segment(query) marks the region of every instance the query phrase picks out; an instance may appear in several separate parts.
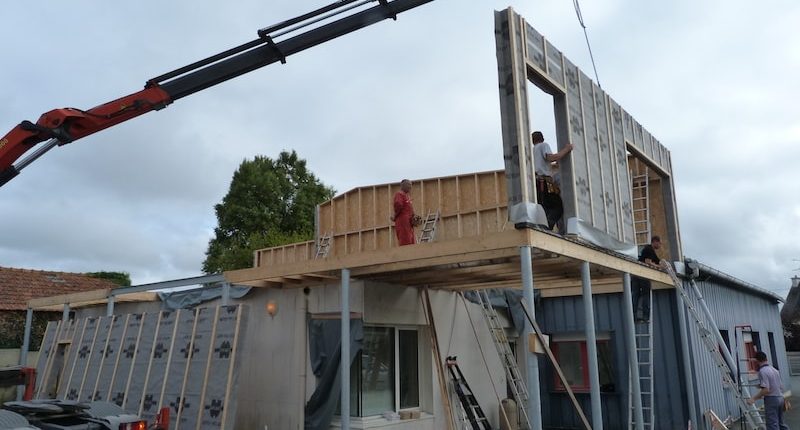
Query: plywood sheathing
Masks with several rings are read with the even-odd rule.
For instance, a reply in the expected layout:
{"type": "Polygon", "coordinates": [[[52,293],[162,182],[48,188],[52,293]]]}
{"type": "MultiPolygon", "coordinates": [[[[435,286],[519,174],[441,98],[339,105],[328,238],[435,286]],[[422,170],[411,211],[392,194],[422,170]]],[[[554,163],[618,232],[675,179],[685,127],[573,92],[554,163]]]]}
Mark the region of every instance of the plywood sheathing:
{"type": "Polygon", "coordinates": [[[579,266],[581,261],[589,261],[593,268],[593,287],[599,292],[621,291],[621,273],[625,272],[653,280],[656,288],[664,288],[671,283],[666,274],[604,250],[538,230],[508,230],[492,234],[364,252],[320,260],[231,271],[224,273],[229,282],[263,287],[280,285],[286,288],[330,284],[344,268],[350,269],[352,277],[406,285],[428,285],[434,288],[457,290],[519,286],[519,246],[530,246],[534,248],[534,280],[537,289],[551,289],[550,295],[573,294],[580,289],[579,266]]]}
{"type": "MultiPolygon", "coordinates": [[[[491,171],[452,176],[413,180],[411,195],[415,212],[423,216],[430,212],[440,211],[440,218],[436,232],[436,241],[442,241],[475,236],[502,231],[507,225],[507,201],[504,171],[491,171]]],[[[399,189],[399,182],[355,188],[320,205],[317,230],[320,235],[331,235],[333,239],[328,258],[397,247],[393,224],[390,218],[393,213],[393,196],[399,189]]],[[[258,250],[254,254],[254,267],[305,262],[313,259],[315,252],[315,242],[310,241],[258,250]]]]}

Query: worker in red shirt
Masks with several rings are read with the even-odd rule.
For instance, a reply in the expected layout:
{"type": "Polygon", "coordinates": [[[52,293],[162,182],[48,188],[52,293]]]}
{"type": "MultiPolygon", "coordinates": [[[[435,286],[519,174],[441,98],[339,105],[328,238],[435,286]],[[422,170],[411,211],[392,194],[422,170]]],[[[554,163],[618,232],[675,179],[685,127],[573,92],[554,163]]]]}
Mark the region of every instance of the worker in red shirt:
{"type": "Polygon", "coordinates": [[[411,180],[403,179],[400,186],[401,190],[395,193],[393,200],[394,215],[390,218],[394,221],[396,235],[400,246],[412,244],[416,243],[413,225],[415,216],[410,193],[412,186],[411,180]]]}

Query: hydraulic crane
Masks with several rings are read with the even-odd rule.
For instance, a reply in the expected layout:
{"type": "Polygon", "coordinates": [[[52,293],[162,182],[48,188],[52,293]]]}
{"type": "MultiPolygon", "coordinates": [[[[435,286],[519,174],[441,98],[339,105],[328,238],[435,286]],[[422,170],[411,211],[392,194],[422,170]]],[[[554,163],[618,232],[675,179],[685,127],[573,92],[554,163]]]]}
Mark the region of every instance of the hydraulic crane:
{"type": "Polygon", "coordinates": [[[279,61],[284,64],[288,56],[389,18],[396,19],[398,14],[428,3],[434,0],[341,0],[305,14],[259,30],[257,39],[167,73],[147,81],[143,90],[131,94],[86,110],[71,108],[54,109],[41,115],[37,122],[23,121],[0,139],[0,187],[17,176],[21,170],[55,146],[61,146],[154,110],[160,110],[179,99],[241,75],[279,61]],[[20,158],[35,147],[34,151],[20,158]],[[369,3],[378,3],[369,8],[369,3]]]}

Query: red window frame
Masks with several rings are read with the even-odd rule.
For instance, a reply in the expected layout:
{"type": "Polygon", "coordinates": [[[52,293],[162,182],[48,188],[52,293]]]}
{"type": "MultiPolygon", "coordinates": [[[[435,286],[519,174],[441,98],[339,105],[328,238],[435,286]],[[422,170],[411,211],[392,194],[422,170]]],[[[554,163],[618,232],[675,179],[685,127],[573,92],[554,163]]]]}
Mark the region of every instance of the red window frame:
{"type": "MultiPolygon", "coordinates": [[[[579,343],[580,349],[580,360],[582,372],[582,379],[584,383],[580,385],[572,385],[571,388],[574,392],[589,392],[591,388],[591,382],[589,377],[588,352],[587,344],[586,340],[553,340],[551,343],[551,349],[555,358],[558,362],[562,362],[559,352],[559,345],[563,343],[579,343]]],[[[565,392],[566,388],[562,383],[557,373],[554,372],[554,385],[555,391],[560,391],[565,392]]],[[[610,343],[608,339],[597,339],[597,345],[610,343]]]]}
{"type": "Polygon", "coordinates": [[[753,341],[752,334],[750,336],[750,340],[744,340],[744,349],[747,360],[747,368],[749,372],[758,372],[757,363],[755,357],[757,350],[753,341]]]}

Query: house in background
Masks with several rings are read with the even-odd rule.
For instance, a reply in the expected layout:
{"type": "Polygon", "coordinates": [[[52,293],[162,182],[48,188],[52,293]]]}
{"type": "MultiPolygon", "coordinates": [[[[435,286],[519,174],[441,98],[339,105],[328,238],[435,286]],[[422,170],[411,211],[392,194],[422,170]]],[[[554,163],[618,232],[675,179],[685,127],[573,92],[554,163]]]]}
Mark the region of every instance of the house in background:
{"type": "MultiPolygon", "coordinates": [[[[117,285],[107,280],[91,277],[84,274],[50,271],[31,270],[15,268],[0,267],[0,366],[11,366],[20,364],[20,349],[23,345],[28,303],[31,299],[113,288],[117,285]]],[[[48,321],[60,319],[64,310],[60,307],[50,312],[45,311],[37,313],[31,323],[31,336],[30,345],[37,350],[41,342],[43,333],[48,321]]],[[[10,400],[14,397],[13,388],[0,389],[0,400],[10,400]]],[[[26,364],[33,366],[36,362],[36,353],[26,355],[26,364]]]]}

